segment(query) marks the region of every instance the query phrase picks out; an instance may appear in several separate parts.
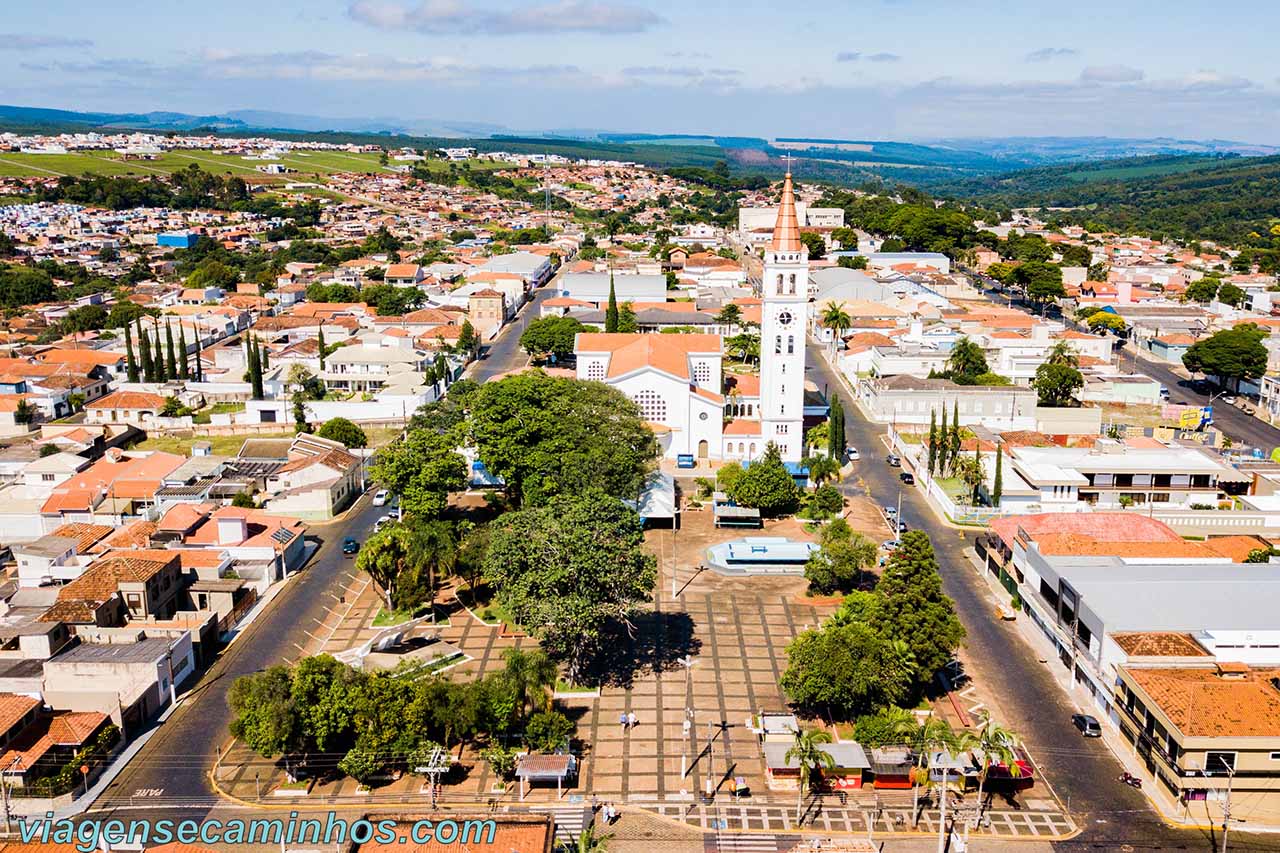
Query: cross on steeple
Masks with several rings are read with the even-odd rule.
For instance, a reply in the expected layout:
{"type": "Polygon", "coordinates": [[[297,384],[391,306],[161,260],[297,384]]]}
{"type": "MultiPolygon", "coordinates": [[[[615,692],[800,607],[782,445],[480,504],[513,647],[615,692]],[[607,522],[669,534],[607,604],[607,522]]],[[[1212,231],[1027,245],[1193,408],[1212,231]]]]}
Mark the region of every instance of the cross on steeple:
{"type": "Polygon", "coordinates": [[[794,158],[789,154],[784,155],[782,159],[786,162],[786,171],[789,175],[791,171],[791,164],[794,158]]]}

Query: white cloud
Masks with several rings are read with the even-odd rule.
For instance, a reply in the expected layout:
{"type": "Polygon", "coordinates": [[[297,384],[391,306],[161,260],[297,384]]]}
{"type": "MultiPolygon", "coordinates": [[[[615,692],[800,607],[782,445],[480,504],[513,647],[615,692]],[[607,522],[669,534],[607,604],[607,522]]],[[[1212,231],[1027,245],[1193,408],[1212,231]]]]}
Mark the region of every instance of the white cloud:
{"type": "Polygon", "coordinates": [[[1077,56],[1080,52],[1073,48],[1051,47],[1047,47],[1032,51],[1025,56],[1024,60],[1028,62],[1044,62],[1059,59],[1077,56]]]}
{"type": "Polygon", "coordinates": [[[858,61],[862,56],[861,52],[853,51],[841,51],[836,54],[835,61],[841,63],[858,61]]]}
{"type": "Polygon", "coordinates": [[[0,33],[0,50],[29,50],[55,48],[84,48],[93,46],[93,42],[88,39],[33,34],[11,33],[0,33]]]}
{"type": "Polygon", "coordinates": [[[1080,80],[1087,83],[1131,83],[1138,82],[1144,79],[1144,72],[1139,69],[1122,65],[1106,65],[1104,66],[1090,66],[1081,71],[1080,80]]]}
{"type": "Polygon", "coordinates": [[[650,10],[634,5],[596,0],[562,0],[508,9],[482,8],[460,0],[425,0],[413,6],[386,0],[357,0],[348,7],[348,15],[355,20],[380,29],[404,30],[408,29],[429,34],[481,34],[500,35],[567,32],[588,32],[600,34],[625,34],[643,32],[665,23],[665,19],[650,10]]]}
{"type": "Polygon", "coordinates": [[[902,56],[891,53],[883,52],[870,55],[865,58],[869,61],[876,63],[894,63],[900,61],[902,56]]]}

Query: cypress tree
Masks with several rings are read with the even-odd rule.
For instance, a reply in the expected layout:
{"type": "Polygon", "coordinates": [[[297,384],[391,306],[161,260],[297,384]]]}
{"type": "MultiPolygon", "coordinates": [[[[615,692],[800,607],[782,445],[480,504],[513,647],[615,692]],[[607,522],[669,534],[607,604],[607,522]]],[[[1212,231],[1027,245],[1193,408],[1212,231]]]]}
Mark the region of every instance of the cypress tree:
{"type": "Polygon", "coordinates": [[[128,383],[136,383],[139,381],[139,375],[138,366],[135,360],[132,338],[131,327],[127,322],[124,328],[126,356],[127,376],[128,383]]]}
{"type": "Polygon", "coordinates": [[[961,430],[959,421],[958,406],[958,400],[953,403],[953,415],[952,420],[949,453],[950,462],[953,467],[960,457],[961,445],[961,430]]]}
{"type": "Polygon", "coordinates": [[[179,375],[183,380],[188,380],[191,378],[190,371],[190,364],[184,327],[180,324],[179,328],[178,345],[179,375]]]}
{"type": "Polygon", "coordinates": [[[998,444],[997,451],[992,496],[992,502],[994,507],[999,508],[1002,495],[1002,465],[1003,449],[1002,444],[998,444]]]}
{"type": "Polygon", "coordinates": [[[196,376],[196,381],[203,381],[202,354],[202,336],[197,327],[196,334],[195,372],[196,376]]]}
{"type": "Polygon", "coordinates": [[[928,472],[931,478],[935,474],[937,459],[937,433],[936,410],[931,410],[930,425],[928,441],[929,442],[928,461],[928,472]]]}
{"type": "Polygon", "coordinates": [[[947,413],[944,406],[942,410],[941,423],[938,438],[937,468],[939,476],[946,476],[948,471],[948,462],[949,442],[947,413]]]}
{"type": "Polygon", "coordinates": [[[260,372],[269,369],[270,365],[269,360],[269,351],[266,347],[262,347],[257,341],[255,336],[255,344],[259,349],[259,356],[260,372]]]}
{"type": "Polygon", "coordinates": [[[178,374],[174,341],[171,324],[166,323],[166,354],[164,367],[166,380],[173,380],[178,378],[178,374]]]}
{"type": "Polygon", "coordinates": [[[610,286],[605,319],[605,333],[617,333],[619,324],[619,311],[616,296],[613,273],[610,270],[610,286]]]}
{"type": "MultiPolygon", "coordinates": [[[[975,437],[975,472],[980,474],[982,466],[980,448],[980,439],[975,437]]],[[[975,483],[972,503],[976,506],[978,496],[982,483],[982,479],[977,479],[975,483]]]]}
{"type": "Polygon", "coordinates": [[[250,337],[250,378],[253,399],[260,400],[265,398],[265,394],[263,382],[263,369],[261,359],[261,352],[255,337],[250,337]]]}
{"type": "Polygon", "coordinates": [[[140,319],[138,322],[140,341],[140,357],[143,374],[145,381],[150,382],[156,381],[150,342],[146,332],[143,328],[140,319]]]}
{"type": "Polygon", "coordinates": [[[319,356],[319,368],[322,373],[325,369],[325,342],[322,323],[318,330],[318,335],[317,339],[319,356]]]}

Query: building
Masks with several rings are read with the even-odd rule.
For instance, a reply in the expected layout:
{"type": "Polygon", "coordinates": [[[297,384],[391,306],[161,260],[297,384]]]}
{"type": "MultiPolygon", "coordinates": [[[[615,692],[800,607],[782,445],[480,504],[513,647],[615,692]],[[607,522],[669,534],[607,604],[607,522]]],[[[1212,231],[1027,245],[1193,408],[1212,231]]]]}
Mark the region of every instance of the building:
{"type": "Polygon", "coordinates": [[[762,441],[778,446],[784,461],[798,462],[803,454],[803,428],[805,349],[805,332],[809,277],[808,252],[800,238],[800,226],[794,198],[791,175],[789,170],[784,179],[781,201],[772,237],[764,256],[762,290],[760,427],[762,441]]]}
{"type": "Polygon", "coordinates": [[[927,426],[932,416],[939,421],[944,411],[950,421],[957,410],[962,426],[984,425],[989,427],[1014,430],[1035,429],[1037,394],[1031,388],[1011,386],[966,386],[944,379],[917,378],[911,375],[902,374],[879,378],[864,379],[858,385],[859,398],[872,419],[878,422],[906,425],[927,426]]]}
{"type": "Polygon", "coordinates": [[[667,299],[667,285],[665,277],[660,275],[616,274],[605,272],[564,273],[556,282],[556,296],[602,306],[608,302],[611,284],[617,302],[661,302],[667,299]]]}

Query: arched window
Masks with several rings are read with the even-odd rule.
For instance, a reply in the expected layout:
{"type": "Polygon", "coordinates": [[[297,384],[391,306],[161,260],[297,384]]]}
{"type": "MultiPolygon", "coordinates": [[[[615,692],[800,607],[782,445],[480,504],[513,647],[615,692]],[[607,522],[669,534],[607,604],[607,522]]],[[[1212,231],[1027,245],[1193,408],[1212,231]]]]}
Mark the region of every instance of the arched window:
{"type": "Polygon", "coordinates": [[[778,334],[775,338],[775,354],[782,354],[782,336],[778,334]]]}
{"type": "Polygon", "coordinates": [[[667,409],[665,401],[660,395],[653,391],[645,389],[637,393],[634,399],[640,410],[642,416],[646,421],[662,423],[667,420],[667,409]]]}
{"type": "Polygon", "coordinates": [[[794,354],[795,348],[795,340],[793,335],[789,335],[787,339],[787,354],[794,354]]]}
{"type": "Polygon", "coordinates": [[[796,292],[796,276],[794,273],[789,276],[789,284],[788,293],[793,296],[796,292]]]}
{"type": "Polygon", "coordinates": [[[777,277],[777,293],[781,294],[783,291],[783,275],[779,274],[777,277]]]}
{"type": "Polygon", "coordinates": [[[750,445],[749,452],[752,458],[756,453],[756,443],[752,442],[750,445]]]}

